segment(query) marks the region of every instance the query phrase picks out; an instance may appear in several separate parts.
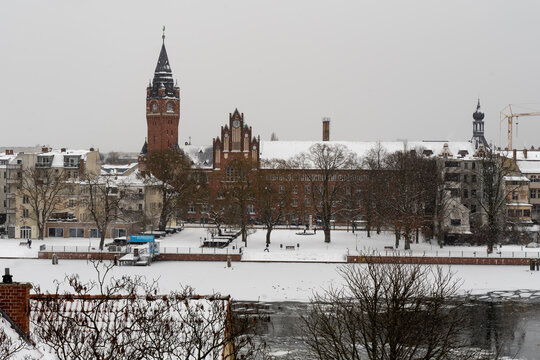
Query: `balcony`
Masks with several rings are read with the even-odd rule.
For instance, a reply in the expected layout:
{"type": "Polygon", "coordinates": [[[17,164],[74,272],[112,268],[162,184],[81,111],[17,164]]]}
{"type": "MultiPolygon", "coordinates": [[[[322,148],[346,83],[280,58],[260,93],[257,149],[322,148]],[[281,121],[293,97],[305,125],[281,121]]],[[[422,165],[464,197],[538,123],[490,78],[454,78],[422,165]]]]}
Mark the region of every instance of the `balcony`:
{"type": "Polygon", "coordinates": [[[35,164],[36,168],[47,168],[51,167],[52,163],[53,162],[45,162],[41,163],[39,162],[35,164]]]}
{"type": "Polygon", "coordinates": [[[64,168],[69,169],[78,169],[80,167],[79,163],[68,162],[64,162],[64,168]]]}
{"type": "Polygon", "coordinates": [[[6,164],[6,169],[13,169],[17,170],[18,169],[22,169],[22,164],[8,164],[7,166],[6,164]]]}

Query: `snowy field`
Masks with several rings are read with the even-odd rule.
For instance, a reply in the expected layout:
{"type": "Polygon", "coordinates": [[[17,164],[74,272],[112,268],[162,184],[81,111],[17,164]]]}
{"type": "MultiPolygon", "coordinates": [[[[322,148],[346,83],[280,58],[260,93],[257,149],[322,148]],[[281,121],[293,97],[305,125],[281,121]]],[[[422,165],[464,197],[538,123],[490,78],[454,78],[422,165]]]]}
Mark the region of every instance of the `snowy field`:
{"type": "MultiPolygon", "coordinates": [[[[157,262],[148,267],[115,267],[112,275],[116,277],[126,274],[136,274],[145,276],[147,280],[158,279],[162,293],[177,290],[181,285],[190,285],[200,294],[210,294],[218,292],[224,295],[231,295],[235,300],[258,301],[307,301],[314,292],[330,286],[339,286],[342,282],[336,270],[343,264],[305,263],[276,263],[250,262],[234,263],[232,268],[227,268],[225,263],[217,262],[157,262]]],[[[484,266],[461,265],[449,267],[463,283],[461,289],[462,293],[482,294],[496,290],[506,290],[510,291],[523,289],[540,290],[540,272],[530,272],[526,266],[484,266]]],[[[59,260],[59,265],[52,265],[50,260],[22,259],[0,259],[0,268],[10,267],[15,281],[30,282],[40,285],[43,290],[54,290],[53,279],[64,279],[66,274],[79,274],[81,278],[90,280],[95,278],[95,271],[90,263],[80,260],[59,260]]]]}
{"type": "MultiPolygon", "coordinates": [[[[399,249],[393,250],[388,250],[384,247],[392,247],[395,241],[393,233],[372,234],[372,238],[367,238],[366,233],[362,231],[355,234],[342,230],[332,232],[332,241],[328,244],[324,243],[324,235],[322,231],[309,235],[304,235],[302,230],[273,230],[271,238],[272,242],[268,252],[264,251],[266,230],[254,228],[248,238],[247,248],[243,245],[239,237],[235,240],[225,249],[217,249],[216,252],[237,253],[242,246],[243,261],[285,261],[344,262],[347,254],[380,254],[385,255],[402,254],[417,256],[485,257],[540,257],[540,249],[528,249],[522,246],[512,245],[505,246],[488,255],[484,246],[446,246],[442,249],[438,247],[436,243],[431,244],[423,241],[411,244],[411,251],[404,252],[402,240],[399,249]]],[[[20,245],[21,239],[0,239],[0,258],[36,258],[40,245],[53,246],[54,251],[87,251],[92,248],[96,249],[99,243],[99,239],[71,238],[47,238],[43,240],[33,240],[32,249],[20,245]]],[[[199,248],[205,238],[211,238],[207,228],[186,228],[182,232],[168,236],[162,239],[161,247],[163,252],[195,253],[199,252],[212,253],[215,249],[199,248]]],[[[106,243],[112,241],[107,238],[106,243]]]]}
{"type": "MultiPolygon", "coordinates": [[[[367,239],[365,232],[354,234],[344,231],[332,231],[332,242],[325,245],[323,233],[319,231],[314,235],[296,235],[303,230],[275,230],[272,234],[272,242],[269,253],[265,251],[265,230],[257,230],[248,237],[248,246],[243,248],[244,261],[233,264],[233,268],[226,268],[225,263],[217,262],[156,262],[148,267],[118,267],[114,269],[114,277],[126,274],[137,274],[145,276],[148,280],[157,279],[163,292],[179,289],[180,284],[193,286],[199,294],[210,294],[217,292],[225,295],[229,294],[238,300],[257,301],[307,301],[313,293],[331,285],[335,286],[341,283],[337,270],[342,264],[347,253],[378,252],[385,254],[385,247],[394,245],[394,236],[388,233],[367,239]],[[295,248],[287,250],[287,246],[295,248]]],[[[94,279],[95,275],[92,266],[85,261],[75,260],[60,260],[59,265],[52,265],[50,260],[35,260],[40,245],[78,247],[82,250],[98,246],[98,239],[49,238],[40,241],[34,240],[31,249],[19,245],[20,240],[0,239],[0,269],[10,267],[15,281],[38,283],[44,289],[53,290],[53,279],[62,280],[66,274],[78,273],[83,279],[94,279]]],[[[463,282],[462,293],[482,294],[496,290],[540,290],[540,272],[530,272],[526,266],[485,266],[462,265],[450,267],[463,282]]],[[[204,228],[186,228],[183,232],[163,238],[162,247],[171,252],[180,251],[202,251],[199,247],[205,237],[210,235],[204,228]]],[[[441,250],[436,245],[423,242],[411,245],[413,253],[417,255],[437,253],[441,256],[460,256],[471,256],[476,251],[476,256],[486,256],[485,247],[446,247],[441,250]]],[[[522,256],[527,250],[527,256],[537,256],[537,249],[526,249],[519,246],[503,246],[501,255],[496,253],[489,256],[522,256]]],[[[233,241],[225,251],[236,252],[242,245],[238,239],[233,241]]],[[[214,249],[204,249],[206,253],[214,249]]]]}

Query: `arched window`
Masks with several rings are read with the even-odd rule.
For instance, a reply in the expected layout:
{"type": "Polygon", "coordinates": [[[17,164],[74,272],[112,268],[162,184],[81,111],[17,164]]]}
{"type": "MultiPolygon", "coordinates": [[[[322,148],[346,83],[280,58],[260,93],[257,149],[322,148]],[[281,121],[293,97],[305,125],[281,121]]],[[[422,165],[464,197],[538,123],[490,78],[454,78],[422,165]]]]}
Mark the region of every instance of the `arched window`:
{"type": "Polygon", "coordinates": [[[170,113],[174,112],[174,108],[172,103],[170,102],[168,103],[167,104],[167,112],[170,113]]]}
{"type": "Polygon", "coordinates": [[[32,234],[31,229],[31,227],[27,226],[22,226],[20,229],[20,238],[23,239],[30,239],[32,234]]]}
{"type": "Polygon", "coordinates": [[[153,102],[155,103],[152,103],[152,107],[150,108],[153,110],[150,110],[154,113],[157,112],[157,103],[153,102]]]}

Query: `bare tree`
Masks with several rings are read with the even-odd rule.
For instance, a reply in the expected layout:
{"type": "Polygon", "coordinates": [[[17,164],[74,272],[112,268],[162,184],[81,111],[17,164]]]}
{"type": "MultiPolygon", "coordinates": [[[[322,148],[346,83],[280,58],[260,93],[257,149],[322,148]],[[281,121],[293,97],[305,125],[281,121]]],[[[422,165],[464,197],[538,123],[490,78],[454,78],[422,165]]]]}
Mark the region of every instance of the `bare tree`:
{"type": "Polygon", "coordinates": [[[271,233],[276,225],[283,222],[292,209],[292,195],[298,192],[298,184],[293,180],[297,176],[288,168],[284,168],[282,163],[275,164],[266,164],[266,171],[258,171],[255,179],[254,202],[261,221],[266,226],[266,243],[270,245],[271,233]],[[280,180],[279,183],[272,180],[274,177],[280,180]]]}
{"type": "Polygon", "coordinates": [[[308,153],[303,153],[293,159],[291,167],[301,169],[304,177],[311,185],[311,191],[312,205],[320,219],[322,223],[325,236],[325,242],[330,242],[331,238],[331,222],[336,214],[343,211],[344,207],[343,201],[345,196],[343,188],[350,184],[348,180],[348,170],[355,168],[356,160],[355,155],[346,147],[342,145],[332,145],[317,143],[310,148],[308,153]]]}
{"type": "Polygon", "coordinates": [[[226,220],[229,224],[239,226],[243,241],[247,247],[248,226],[250,223],[251,215],[249,209],[255,202],[255,180],[254,163],[248,159],[239,158],[231,160],[227,165],[227,168],[222,170],[218,177],[220,185],[218,196],[214,198],[222,203],[217,207],[226,210],[226,220]]]}
{"type": "MultiPolygon", "coordinates": [[[[494,244],[498,242],[501,236],[504,232],[507,219],[506,205],[514,192],[519,188],[519,184],[512,184],[512,180],[506,181],[507,177],[520,174],[515,163],[510,159],[500,155],[490,150],[482,151],[480,159],[477,163],[475,175],[479,184],[478,188],[473,196],[477,205],[482,211],[476,214],[478,216],[485,216],[486,220],[485,224],[480,227],[480,234],[486,241],[488,248],[488,252],[492,252],[494,244]]],[[[480,220],[478,222],[482,223],[484,221],[480,220]]]]}
{"type": "Polygon", "coordinates": [[[47,168],[32,168],[23,171],[18,185],[20,193],[22,197],[22,205],[23,211],[29,209],[28,214],[30,219],[34,220],[38,229],[38,239],[44,239],[45,226],[52,214],[65,206],[65,201],[64,192],[67,187],[67,173],[62,171],[57,172],[53,169],[47,168]]]}
{"type": "Polygon", "coordinates": [[[460,335],[465,327],[465,314],[459,306],[454,306],[451,299],[456,296],[459,288],[459,282],[452,278],[452,274],[439,267],[432,267],[415,264],[370,264],[364,265],[352,265],[341,268],[340,273],[344,280],[344,287],[327,290],[313,298],[309,312],[303,318],[305,340],[313,356],[317,359],[371,359],[375,360],[428,359],[480,359],[478,352],[469,350],[465,341],[460,335]]]}
{"type": "Polygon", "coordinates": [[[84,181],[82,190],[86,197],[87,209],[100,235],[99,249],[103,250],[107,230],[110,224],[123,220],[121,203],[128,194],[127,188],[123,185],[121,181],[109,176],[99,176],[87,175],[84,181]]]}
{"type": "Polygon", "coordinates": [[[256,322],[263,317],[250,317],[243,313],[235,314],[231,312],[230,299],[217,294],[206,297],[195,296],[191,287],[165,295],[158,295],[159,289],[156,281],[148,283],[140,276],[124,276],[118,279],[109,278],[112,265],[93,264],[98,274],[97,281],[82,282],[77,275],[66,276],[69,292],[60,294],[61,283],[57,283],[56,294],[43,293],[37,288],[31,302],[35,334],[36,338],[50,347],[61,360],[76,359],[175,359],[197,360],[208,359],[252,359],[261,348],[254,340],[256,322]]]}
{"type": "Polygon", "coordinates": [[[270,141],[278,141],[279,139],[276,133],[274,132],[272,132],[271,136],[270,141]]]}
{"type": "Polygon", "coordinates": [[[164,231],[168,223],[180,206],[185,206],[194,200],[200,185],[196,178],[197,173],[192,170],[190,158],[181,150],[169,149],[171,150],[154,151],[150,154],[146,163],[148,171],[152,176],[147,176],[145,180],[147,184],[156,188],[161,193],[161,210],[159,222],[159,230],[164,231]]]}
{"type": "Polygon", "coordinates": [[[437,176],[437,165],[435,160],[426,158],[415,151],[409,152],[398,152],[390,154],[386,157],[386,175],[388,179],[385,190],[386,196],[384,215],[396,234],[396,247],[399,247],[399,235],[404,236],[406,250],[410,249],[410,246],[414,232],[418,235],[419,230],[432,222],[438,187],[438,182],[434,181],[437,176]]]}
{"type": "Polygon", "coordinates": [[[385,161],[387,154],[386,150],[379,141],[375,147],[369,150],[367,154],[362,160],[361,166],[364,171],[363,177],[358,177],[358,187],[361,192],[360,197],[362,213],[366,228],[367,237],[370,237],[370,233],[373,227],[380,233],[382,225],[384,222],[384,203],[386,195],[384,184],[387,181],[385,167],[385,161]]]}

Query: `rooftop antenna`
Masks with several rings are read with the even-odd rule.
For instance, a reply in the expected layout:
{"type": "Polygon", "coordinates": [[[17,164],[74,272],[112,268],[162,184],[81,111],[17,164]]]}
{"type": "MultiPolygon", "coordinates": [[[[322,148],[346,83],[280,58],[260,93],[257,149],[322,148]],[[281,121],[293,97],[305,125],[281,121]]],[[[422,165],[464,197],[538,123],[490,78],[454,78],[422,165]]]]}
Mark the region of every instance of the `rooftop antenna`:
{"type": "Polygon", "coordinates": [[[162,29],[163,32],[162,36],[163,42],[164,44],[165,34],[165,29],[166,29],[164,25],[162,29]]]}

